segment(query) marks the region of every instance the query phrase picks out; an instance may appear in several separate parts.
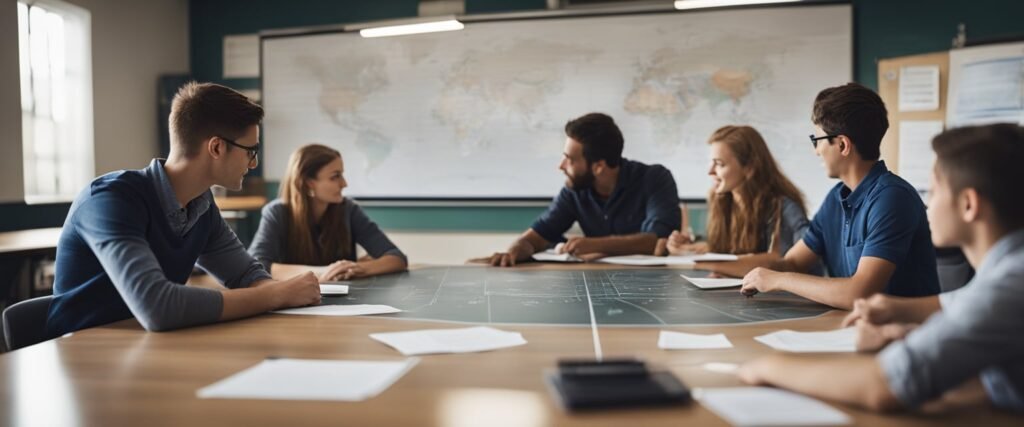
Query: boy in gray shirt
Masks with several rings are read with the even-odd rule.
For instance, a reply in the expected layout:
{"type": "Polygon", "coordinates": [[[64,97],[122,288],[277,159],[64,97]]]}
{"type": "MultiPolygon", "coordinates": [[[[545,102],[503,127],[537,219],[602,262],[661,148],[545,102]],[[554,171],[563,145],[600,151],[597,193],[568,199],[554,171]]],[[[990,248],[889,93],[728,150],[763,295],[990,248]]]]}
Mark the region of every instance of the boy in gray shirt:
{"type": "Polygon", "coordinates": [[[844,323],[857,325],[859,350],[885,349],[876,356],[862,355],[855,358],[797,358],[790,356],[770,356],[745,364],[740,371],[741,378],[751,384],[769,384],[832,400],[841,401],[875,410],[972,405],[987,402],[1001,409],[1024,411],[1024,341],[1020,337],[1024,318],[1024,242],[1024,202],[1015,186],[1024,181],[1024,128],[1011,124],[954,129],[936,137],[932,144],[937,155],[928,212],[935,246],[961,246],[970,263],[978,269],[976,277],[964,288],[935,297],[901,298],[877,295],[868,300],[858,300],[844,323]]]}

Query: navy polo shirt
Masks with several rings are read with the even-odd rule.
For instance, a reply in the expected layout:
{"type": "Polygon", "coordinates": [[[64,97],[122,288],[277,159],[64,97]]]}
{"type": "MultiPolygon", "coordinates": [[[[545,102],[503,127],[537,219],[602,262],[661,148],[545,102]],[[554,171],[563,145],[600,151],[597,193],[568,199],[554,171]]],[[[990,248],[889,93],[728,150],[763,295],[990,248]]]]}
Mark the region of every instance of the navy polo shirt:
{"type": "Polygon", "coordinates": [[[935,250],[933,246],[924,204],[917,192],[909,183],[889,171],[883,161],[878,161],[853,192],[841,182],[829,192],[803,238],[805,244],[825,262],[831,277],[853,277],[861,257],[877,257],[896,264],[896,269],[884,290],[885,294],[908,297],[934,295],[940,292],[937,274],[935,250]]]}
{"type": "Polygon", "coordinates": [[[644,233],[652,233],[663,239],[681,227],[681,216],[676,185],[670,171],[660,165],[648,165],[623,158],[614,190],[607,200],[600,200],[593,188],[575,189],[565,186],[546,210],[534,223],[531,228],[549,242],[559,242],[567,240],[563,235],[576,221],[587,237],[598,237],[644,233]]]}

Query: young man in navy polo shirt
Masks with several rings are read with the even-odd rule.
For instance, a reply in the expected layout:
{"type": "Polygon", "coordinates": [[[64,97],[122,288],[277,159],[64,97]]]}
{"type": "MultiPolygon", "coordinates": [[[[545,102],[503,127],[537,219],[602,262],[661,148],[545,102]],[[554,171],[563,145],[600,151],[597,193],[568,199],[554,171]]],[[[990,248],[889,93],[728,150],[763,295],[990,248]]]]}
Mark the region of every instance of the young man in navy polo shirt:
{"type": "Polygon", "coordinates": [[[804,237],[771,269],[758,267],[744,277],[741,292],[748,295],[760,292],[787,291],[836,308],[851,309],[855,300],[883,292],[890,295],[912,297],[939,294],[939,290],[934,249],[924,204],[914,187],[888,170],[880,158],[880,143],[888,127],[887,111],[880,97],[870,89],[855,83],[821,90],[814,103],[812,121],[816,128],[811,140],[830,177],[841,180],[827,195],[804,237]],[[824,278],[806,274],[819,260],[823,260],[831,277],[824,278]]]}
{"type": "Polygon", "coordinates": [[[213,184],[239,190],[245,173],[256,165],[263,109],[239,93],[221,85],[189,83],[179,90],[173,101],[170,122],[171,147],[168,159],[155,159],[144,169],[113,172],[96,179],[73,201],[57,247],[54,295],[48,314],[47,331],[51,336],[134,317],[149,331],[163,331],[249,316],[275,309],[313,304],[320,302],[318,281],[311,271],[284,281],[274,281],[260,263],[251,257],[222,218],[209,189],[213,184]],[[197,262],[227,287],[219,290],[184,285],[197,262]]]}
{"type": "Polygon", "coordinates": [[[554,242],[565,242],[560,251],[591,259],[607,255],[652,254],[659,238],[666,238],[682,225],[675,182],[670,172],[661,165],[649,165],[621,158],[624,142],[621,132],[611,117],[600,113],[591,113],[567,122],[565,129],[567,137],[559,169],[567,176],[566,185],[544,213],[533,224],[506,252],[496,253],[490,257],[490,264],[496,266],[514,266],[517,262],[527,260],[535,253],[544,250],[554,242]],[[585,236],[566,240],[562,235],[577,221],[585,236]]]}
{"type": "Polygon", "coordinates": [[[778,354],[754,360],[740,368],[740,378],[749,383],[774,385],[826,399],[853,404],[875,410],[924,408],[930,410],[960,409],[981,404],[1024,413],[1024,340],[1019,339],[1024,320],[1024,200],[1019,196],[1019,183],[1024,182],[1024,128],[1011,123],[953,129],[936,137],[932,144],[936,154],[928,213],[934,227],[933,241],[940,246],[961,247],[977,274],[966,286],[937,296],[902,298],[878,294],[866,300],[858,300],[843,324],[856,324],[858,350],[864,352],[883,351],[838,359],[830,357],[798,357],[778,354]]]}

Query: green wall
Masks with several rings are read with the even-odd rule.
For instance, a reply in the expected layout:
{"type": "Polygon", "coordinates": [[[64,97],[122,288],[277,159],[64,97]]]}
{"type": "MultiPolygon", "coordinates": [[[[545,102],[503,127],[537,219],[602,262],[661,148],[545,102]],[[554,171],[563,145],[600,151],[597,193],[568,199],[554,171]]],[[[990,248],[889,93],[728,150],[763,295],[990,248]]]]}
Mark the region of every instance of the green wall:
{"type": "Polygon", "coordinates": [[[28,205],[24,203],[2,203],[0,207],[0,232],[38,228],[45,228],[62,226],[70,207],[70,203],[47,204],[37,205],[28,205]]]}
{"type": "MultiPolygon", "coordinates": [[[[855,79],[872,87],[877,85],[877,59],[949,49],[958,22],[966,23],[969,40],[996,38],[1024,38],[1024,26],[1019,21],[1024,14],[1024,0],[854,0],[855,79]]],[[[418,2],[414,0],[288,0],[190,0],[190,35],[192,72],[198,80],[219,82],[240,89],[259,88],[258,79],[222,79],[222,37],[229,34],[252,33],[266,29],[367,21],[416,16],[418,2]]],[[[385,227],[409,229],[500,231],[520,230],[528,226],[542,208],[526,208],[374,207],[367,211],[385,227]]],[[[70,204],[27,206],[22,203],[0,204],[0,230],[60,226],[70,204]]],[[[545,0],[466,0],[466,11],[470,14],[543,9],[545,0]]],[[[829,52],[822,52],[822,61],[828,61],[829,52]]]]}
{"type": "Polygon", "coordinates": [[[958,23],[966,24],[968,40],[1015,39],[1024,39],[1024,1],[1018,0],[855,0],[855,80],[877,89],[877,61],[881,59],[950,49],[958,23]]]}

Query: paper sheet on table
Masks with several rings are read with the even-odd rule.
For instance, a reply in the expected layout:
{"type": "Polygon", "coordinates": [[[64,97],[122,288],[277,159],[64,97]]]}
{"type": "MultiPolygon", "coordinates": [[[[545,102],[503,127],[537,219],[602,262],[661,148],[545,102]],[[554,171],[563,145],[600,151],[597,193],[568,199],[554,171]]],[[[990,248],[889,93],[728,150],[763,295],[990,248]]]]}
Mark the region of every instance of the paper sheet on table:
{"type": "Polygon", "coordinates": [[[820,332],[799,332],[788,330],[779,331],[756,337],[754,339],[777,350],[802,353],[807,352],[852,352],[856,351],[855,344],[856,331],[854,327],[820,332]]]}
{"type": "Polygon", "coordinates": [[[323,283],[319,285],[321,295],[347,295],[349,292],[349,288],[347,284],[331,284],[323,283]]]}
{"type": "Polygon", "coordinates": [[[816,399],[784,390],[766,387],[736,387],[732,388],[704,388],[693,391],[695,398],[705,407],[734,426],[740,427],[753,426],[772,426],[847,425],[852,423],[851,419],[844,413],[816,399]]]}
{"type": "Polygon", "coordinates": [[[612,256],[599,259],[595,262],[620,265],[643,266],[654,266],[667,265],[667,257],[663,257],[648,255],[628,255],[624,256],[612,256]]]}
{"type": "Polygon", "coordinates": [[[324,305],[286,309],[273,311],[273,313],[303,315],[342,316],[352,316],[395,313],[403,311],[387,305],[377,305],[361,304],[359,305],[324,305]]]}
{"type": "Polygon", "coordinates": [[[416,365],[419,359],[412,358],[402,361],[361,361],[293,359],[269,359],[197,391],[197,397],[202,398],[347,401],[361,401],[380,394],[416,365]]]}
{"type": "Polygon", "coordinates": [[[536,261],[557,262],[583,262],[583,260],[571,254],[567,253],[558,254],[553,248],[545,251],[536,253],[531,257],[536,261]]]}
{"type": "Polygon", "coordinates": [[[697,262],[705,262],[734,261],[738,259],[737,255],[712,253],[707,254],[668,256],[637,255],[615,256],[601,258],[596,262],[621,265],[648,266],[670,265],[677,266],[692,266],[697,262]]]}
{"type": "Polygon", "coordinates": [[[520,333],[503,331],[489,327],[472,327],[455,329],[432,329],[426,330],[370,334],[370,337],[396,349],[404,355],[413,355],[447,353],[462,353],[488,351],[527,344],[527,342],[520,333]]]}
{"type": "Polygon", "coordinates": [[[686,259],[695,262],[712,262],[735,261],[740,258],[736,255],[732,254],[714,253],[706,253],[704,254],[677,256],[671,256],[665,258],[675,258],[686,259]]]}
{"type": "Polygon", "coordinates": [[[662,330],[659,335],[658,346],[661,349],[677,350],[698,349],[718,349],[733,348],[732,344],[724,334],[705,335],[701,334],[694,334],[662,330]]]}
{"type": "Polygon", "coordinates": [[[691,277],[681,274],[679,275],[683,278],[699,288],[704,289],[714,289],[734,287],[742,285],[742,279],[738,278],[699,278],[691,277]]]}

